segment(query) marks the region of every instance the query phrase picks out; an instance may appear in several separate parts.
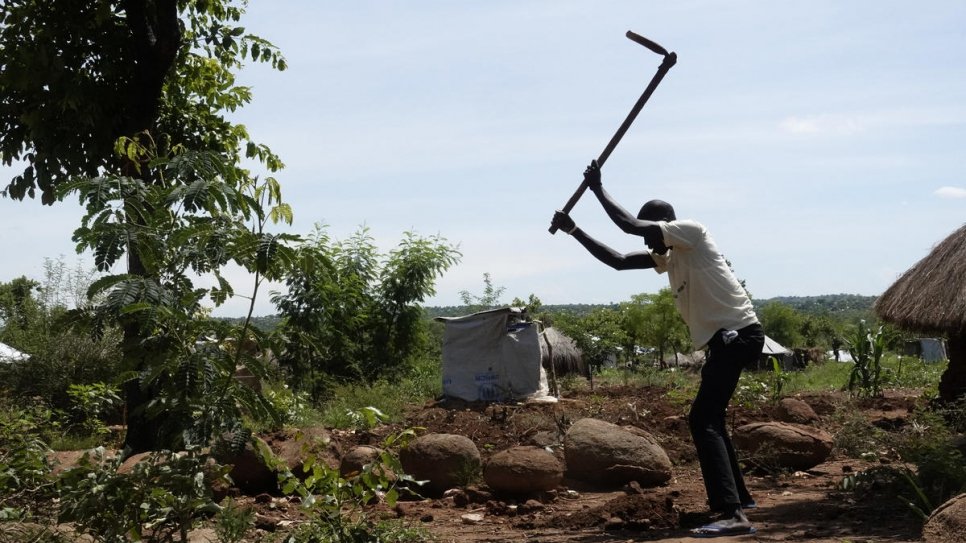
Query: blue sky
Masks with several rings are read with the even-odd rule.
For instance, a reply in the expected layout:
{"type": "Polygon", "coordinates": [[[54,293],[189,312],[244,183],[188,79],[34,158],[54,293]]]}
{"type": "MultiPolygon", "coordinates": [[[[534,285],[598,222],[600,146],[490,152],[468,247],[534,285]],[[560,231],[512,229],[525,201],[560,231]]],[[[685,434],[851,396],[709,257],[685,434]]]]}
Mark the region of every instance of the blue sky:
{"type": "MultiPolygon", "coordinates": [[[[279,153],[288,167],[277,176],[297,218],[292,231],[307,234],[318,221],[343,240],[364,225],[384,251],[394,247],[405,231],[442,236],[459,246],[463,260],[440,280],[429,305],[458,305],[460,290],[482,293],[484,272],[505,289],[504,302],[533,293],[549,304],[619,302],[666,286],[666,278],[651,271],[617,272],[599,263],[567,235],[546,232],[554,210],[563,206],[580,181],[584,166],[599,154],[656,70],[661,58],[623,37],[629,28],[676,52],[679,59],[603,169],[605,187],[630,210],[655,197],[674,203],[680,217],[702,221],[755,297],[846,293],[877,295],[966,219],[966,3],[960,1],[678,1],[369,1],[335,2],[253,0],[243,24],[281,48],[291,67],[283,73],[252,66],[239,76],[254,91],[254,102],[235,116],[257,139],[279,153]]],[[[50,207],[1,199],[0,281],[23,275],[40,277],[44,257],[76,258],[69,237],[81,214],[73,201],[50,207]]],[[[571,212],[580,227],[622,252],[642,249],[641,241],[617,231],[589,192],[571,212]]],[[[220,315],[242,314],[242,300],[217,310],[220,315]]],[[[266,291],[255,314],[273,313],[266,291]]],[[[234,270],[238,291],[248,279],[234,270]]]]}

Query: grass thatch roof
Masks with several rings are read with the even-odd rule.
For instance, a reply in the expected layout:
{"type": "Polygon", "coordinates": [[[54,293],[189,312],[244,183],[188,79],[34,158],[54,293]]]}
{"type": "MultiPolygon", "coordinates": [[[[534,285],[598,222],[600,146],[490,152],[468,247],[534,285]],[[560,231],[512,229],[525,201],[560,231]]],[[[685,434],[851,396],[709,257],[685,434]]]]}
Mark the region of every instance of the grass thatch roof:
{"type": "Polygon", "coordinates": [[[546,341],[550,343],[552,349],[554,369],[558,375],[573,373],[584,375],[588,371],[580,351],[573,340],[553,327],[544,329],[540,342],[541,352],[541,358],[545,367],[550,368],[547,360],[549,356],[546,341]]]}
{"type": "Polygon", "coordinates": [[[883,319],[906,329],[928,332],[939,332],[966,333],[966,224],[934,247],[930,253],[903,274],[876,300],[874,311],[883,319]]]}

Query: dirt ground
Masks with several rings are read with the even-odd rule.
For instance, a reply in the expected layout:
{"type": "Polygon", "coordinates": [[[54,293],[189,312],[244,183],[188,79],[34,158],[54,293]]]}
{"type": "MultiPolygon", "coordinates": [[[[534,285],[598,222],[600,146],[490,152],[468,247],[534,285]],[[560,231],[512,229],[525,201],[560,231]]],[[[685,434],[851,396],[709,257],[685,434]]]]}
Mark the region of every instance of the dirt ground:
{"type": "MultiPolygon", "coordinates": [[[[669,399],[662,389],[621,386],[598,387],[568,394],[558,402],[509,405],[442,401],[412,408],[405,424],[381,428],[374,433],[336,432],[334,436],[343,450],[360,443],[379,444],[391,431],[417,426],[428,432],[462,434],[474,440],[485,462],[490,455],[515,445],[537,445],[549,447],[563,460],[562,433],[574,421],[588,416],[624,425],[635,425],[652,433],[663,445],[674,465],[672,480],[664,487],[640,489],[637,485],[610,489],[595,488],[567,479],[559,490],[527,499],[510,499],[493,495],[482,482],[438,499],[401,501],[393,510],[377,505],[371,512],[377,517],[400,519],[429,531],[438,541],[463,543],[515,541],[550,543],[632,541],[693,541],[688,530],[707,521],[704,489],[685,419],[688,398],[669,399]]],[[[870,542],[920,541],[920,521],[898,500],[861,498],[842,488],[843,478],[887,461],[883,458],[874,462],[845,458],[835,451],[829,461],[803,473],[750,471],[745,478],[759,507],[747,512],[758,531],[755,535],[719,539],[747,541],[870,542]]],[[[849,401],[845,394],[834,393],[800,396],[820,415],[822,428],[835,436],[844,410],[860,413],[880,426],[896,428],[904,424],[918,401],[917,391],[889,391],[884,398],[859,402],[849,401]]],[[[261,504],[258,525],[271,531],[298,521],[298,511],[285,498],[273,498],[261,504]]],[[[733,426],[773,419],[767,407],[749,408],[733,407],[729,416],[733,426]]]]}

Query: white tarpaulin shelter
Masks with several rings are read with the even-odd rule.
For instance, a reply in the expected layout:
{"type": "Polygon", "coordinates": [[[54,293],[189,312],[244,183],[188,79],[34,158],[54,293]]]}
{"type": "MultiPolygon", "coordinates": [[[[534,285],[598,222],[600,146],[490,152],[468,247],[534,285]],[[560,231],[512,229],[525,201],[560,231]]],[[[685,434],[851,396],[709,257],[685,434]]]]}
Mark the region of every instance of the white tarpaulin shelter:
{"type": "Polygon", "coordinates": [[[0,362],[5,363],[9,363],[28,360],[30,356],[1,342],[0,343],[0,362]]]}
{"type": "Polygon", "coordinates": [[[788,370],[793,368],[794,356],[794,352],[788,349],[766,335],[764,339],[764,343],[758,365],[758,369],[763,369],[768,370],[772,369],[772,364],[769,359],[773,357],[777,359],[780,365],[783,370],[788,370]]]}
{"type": "Polygon", "coordinates": [[[536,324],[522,321],[522,311],[517,308],[502,308],[453,318],[437,317],[445,324],[442,352],[443,395],[470,401],[497,401],[520,400],[555,401],[550,395],[545,371],[542,366],[540,340],[536,324]]]}

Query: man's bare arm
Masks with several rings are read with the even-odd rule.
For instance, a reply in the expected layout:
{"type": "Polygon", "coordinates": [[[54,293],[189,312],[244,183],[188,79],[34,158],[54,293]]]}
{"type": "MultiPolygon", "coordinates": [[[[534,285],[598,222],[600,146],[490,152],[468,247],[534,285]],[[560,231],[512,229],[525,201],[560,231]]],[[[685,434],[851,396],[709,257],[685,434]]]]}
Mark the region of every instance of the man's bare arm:
{"type": "Polygon", "coordinates": [[[578,227],[570,234],[596,258],[605,264],[619,271],[634,269],[649,269],[655,267],[655,262],[648,251],[640,251],[623,254],[596,240],[584,232],[578,227]]]}
{"type": "Polygon", "coordinates": [[[650,235],[659,235],[660,228],[656,222],[652,221],[639,219],[628,211],[615,200],[602,186],[600,171],[594,160],[584,173],[588,187],[595,195],[609,217],[625,233],[641,236],[650,235]]]}

